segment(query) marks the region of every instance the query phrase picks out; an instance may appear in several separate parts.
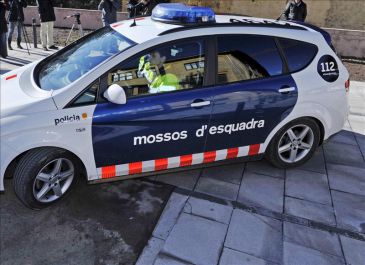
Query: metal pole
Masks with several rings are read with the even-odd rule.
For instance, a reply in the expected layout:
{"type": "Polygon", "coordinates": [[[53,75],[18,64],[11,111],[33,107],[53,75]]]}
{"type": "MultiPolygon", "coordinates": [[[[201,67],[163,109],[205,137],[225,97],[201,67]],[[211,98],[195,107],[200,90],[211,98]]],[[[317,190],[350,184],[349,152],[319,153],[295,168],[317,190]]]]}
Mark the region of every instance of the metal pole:
{"type": "Polygon", "coordinates": [[[33,40],[34,48],[37,48],[37,38],[36,23],[36,19],[34,18],[32,18],[32,22],[33,36],[33,40]]]}

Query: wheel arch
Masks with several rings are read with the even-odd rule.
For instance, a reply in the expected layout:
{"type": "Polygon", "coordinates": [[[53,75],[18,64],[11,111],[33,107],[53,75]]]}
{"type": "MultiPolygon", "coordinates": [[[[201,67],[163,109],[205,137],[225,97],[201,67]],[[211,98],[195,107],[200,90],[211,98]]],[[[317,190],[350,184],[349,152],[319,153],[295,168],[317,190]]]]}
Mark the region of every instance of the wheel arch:
{"type": "Polygon", "coordinates": [[[308,116],[305,118],[309,118],[315,121],[317,124],[320,130],[320,140],[319,145],[320,147],[323,143],[325,134],[325,129],[323,123],[318,119],[314,117],[308,116]]]}
{"type": "Polygon", "coordinates": [[[269,135],[266,140],[264,144],[264,148],[266,152],[266,150],[274,138],[277,133],[288,124],[294,121],[306,118],[311,119],[316,122],[320,129],[320,140],[319,145],[322,145],[325,135],[325,126],[322,121],[318,118],[310,115],[305,115],[307,116],[295,117],[291,118],[281,122],[269,135]]]}
{"type": "Polygon", "coordinates": [[[36,147],[28,149],[24,151],[11,160],[11,161],[6,167],[4,175],[0,181],[4,182],[4,179],[8,179],[12,178],[19,162],[25,154],[32,150],[39,149],[44,148],[42,149],[49,148],[55,148],[63,150],[67,152],[73,156],[76,160],[80,169],[82,176],[83,177],[87,178],[87,170],[85,164],[80,157],[73,152],[65,148],[56,146],[42,146],[40,147],[36,147]]]}

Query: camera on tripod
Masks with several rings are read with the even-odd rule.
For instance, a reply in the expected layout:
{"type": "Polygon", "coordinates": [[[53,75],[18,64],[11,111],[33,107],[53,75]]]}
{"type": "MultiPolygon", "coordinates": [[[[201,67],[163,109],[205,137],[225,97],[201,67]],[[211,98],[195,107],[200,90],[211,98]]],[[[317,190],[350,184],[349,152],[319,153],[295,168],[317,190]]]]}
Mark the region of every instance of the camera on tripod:
{"type": "Polygon", "coordinates": [[[81,23],[81,18],[80,20],[81,14],[79,13],[74,13],[74,14],[64,17],[64,19],[73,18],[75,18],[75,20],[71,28],[68,36],[65,43],[65,47],[68,44],[72,33],[75,30],[76,26],[79,32],[79,36],[80,38],[83,37],[83,29],[81,23]]]}
{"type": "Polygon", "coordinates": [[[64,17],[64,19],[66,19],[74,17],[76,21],[80,21],[81,14],[79,13],[74,13],[74,14],[64,17]]]}

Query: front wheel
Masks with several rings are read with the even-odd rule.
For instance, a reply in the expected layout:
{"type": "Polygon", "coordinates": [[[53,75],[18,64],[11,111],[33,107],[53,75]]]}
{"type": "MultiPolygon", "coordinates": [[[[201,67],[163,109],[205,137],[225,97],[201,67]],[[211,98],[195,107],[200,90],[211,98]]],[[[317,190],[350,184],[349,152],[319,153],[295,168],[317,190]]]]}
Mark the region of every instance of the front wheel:
{"type": "Polygon", "coordinates": [[[291,168],[302,164],[309,160],[312,156],[319,144],[321,135],[319,126],[315,121],[309,118],[302,118],[291,122],[288,124],[277,133],[272,140],[266,152],[266,158],[275,166],[281,168],[291,168]]]}
{"type": "Polygon", "coordinates": [[[70,190],[74,184],[76,177],[79,173],[77,161],[74,156],[65,150],[54,148],[39,148],[30,151],[21,159],[14,174],[14,187],[17,197],[28,207],[35,209],[40,209],[48,206],[63,198],[70,190]]]}

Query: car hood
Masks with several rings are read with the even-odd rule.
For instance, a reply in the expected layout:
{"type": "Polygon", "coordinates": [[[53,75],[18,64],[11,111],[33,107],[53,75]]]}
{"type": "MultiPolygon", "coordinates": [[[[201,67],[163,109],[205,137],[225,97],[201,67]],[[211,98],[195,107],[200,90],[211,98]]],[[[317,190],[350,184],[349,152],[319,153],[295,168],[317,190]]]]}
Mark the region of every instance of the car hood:
{"type": "Polygon", "coordinates": [[[52,98],[52,91],[44,91],[38,88],[35,84],[32,73],[36,63],[32,63],[5,74],[1,76],[0,96],[1,100],[0,109],[0,117],[2,118],[14,115],[25,115],[33,113],[48,111],[57,109],[52,98]]]}

